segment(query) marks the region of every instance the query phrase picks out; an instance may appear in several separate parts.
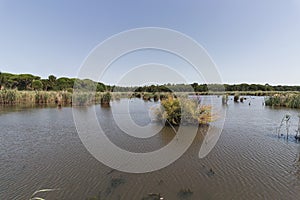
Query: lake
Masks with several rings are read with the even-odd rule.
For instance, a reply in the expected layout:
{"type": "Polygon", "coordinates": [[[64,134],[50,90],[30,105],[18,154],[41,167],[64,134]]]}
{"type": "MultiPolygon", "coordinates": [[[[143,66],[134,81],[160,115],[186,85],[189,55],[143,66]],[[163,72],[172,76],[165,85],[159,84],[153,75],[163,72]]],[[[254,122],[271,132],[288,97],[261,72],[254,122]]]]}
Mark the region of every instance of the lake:
{"type": "MultiPolygon", "coordinates": [[[[94,199],[116,199],[132,200],[151,199],[149,193],[160,193],[166,200],[185,199],[293,199],[300,199],[300,164],[299,160],[300,144],[296,142],[292,135],[288,140],[284,137],[278,138],[275,130],[286,113],[292,114],[290,132],[294,136],[298,123],[298,116],[300,110],[290,109],[276,109],[263,106],[264,97],[247,97],[244,103],[234,103],[231,96],[227,106],[219,107],[226,110],[225,124],[221,135],[216,145],[208,155],[202,159],[197,156],[208,126],[200,126],[196,137],[190,147],[180,158],[170,165],[160,170],[148,173],[138,174],[126,173],[111,169],[94,158],[86,149],[82,143],[76,130],[71,107],[64,107],[60,109],[53,107],[24,107],[12,106],[0,107],[0,199],[30,199],[31,194],[40,189],[52,188],[57,190],[37,195],[47,199],[85,199],[94,197],[94,199]]],[[[134,152],[150,152],[165,146],[176,136],[172,127],[165,127],[157,134],[149,138],[134,138],[123,133],[113,120],[113,111],[126,106],[129,100],[132,119],[138,124],[142,126],[152,123],[147,110],[158,103],[152,102],[145,102],[139,99],[122,99],[118,101],[113,101],[110,108],[97,105],[86,107],[73,108],[84,116],[86,112],[96,111],[96,115],[108,138],[115,144],[124,149],[134,152]]],[[[212,97],[221,105],[221,97],[212,97]]],[[[282,133],[286,133],[283,126],[282,133]]]]}

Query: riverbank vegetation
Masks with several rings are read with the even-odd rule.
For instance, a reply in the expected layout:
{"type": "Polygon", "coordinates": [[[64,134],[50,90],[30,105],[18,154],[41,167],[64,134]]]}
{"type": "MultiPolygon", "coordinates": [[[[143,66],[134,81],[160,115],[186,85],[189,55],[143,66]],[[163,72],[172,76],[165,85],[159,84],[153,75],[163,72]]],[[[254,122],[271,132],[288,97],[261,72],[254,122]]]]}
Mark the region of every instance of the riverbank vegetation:
{"type": "Polygon", "coordinates": [[[272,86],[268,84],[263,85],[255,84],[236,84],[232,85],[226,84],[222,85],[218,84],[200,84],[196,83],[190,84],[176,84],[150,85],[138,87],[124,87],[107,85],[87,79],[82,80],[75,78],[70,78],[64,77],[58,78],[53,75],[48,76],[48,78],[44,79],[38,76],[27,74],[0,73],[0,104],[47,104],[70,105],[85,105],[95,103],[103,103],[107,104],[108,100],[119,100],[122,98],[141,98],[147,101],[157,101],[167,99],[170,93],[176,93],[177,96],[200,95],[214,95],[223,96],[222,103],[226,104],[228,100],[228,96],[235,96],[235,101],[241,101],[238,96],[271,96],[266,100],[266,105],[275,106],[282,106],[295,108],[299,108],[298,97],[300,94],[300,86],[272,86]],[[111,97],[107,98],[108,93],[111,97]]]}

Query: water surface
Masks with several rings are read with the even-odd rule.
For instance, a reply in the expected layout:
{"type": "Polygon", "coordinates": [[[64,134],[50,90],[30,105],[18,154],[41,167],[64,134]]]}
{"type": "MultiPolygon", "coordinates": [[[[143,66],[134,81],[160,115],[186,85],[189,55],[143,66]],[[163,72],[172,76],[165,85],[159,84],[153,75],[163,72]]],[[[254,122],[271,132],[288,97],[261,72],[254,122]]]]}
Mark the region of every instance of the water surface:
{"type": "MultiPolygon", "coordinates": [[[[130,174],[113,170],[99,162],[85,149],[77,134],[72,114],[72,108],[68,107],[60,109],[54,108],[29,108],[1,107],[0,116],[0,199],[29,199],[31,194],[38,189],[51,188],[60,189],[40,196],[49,199],[85,199],[89,197],[98,197],[98,199],[143,199],[150,193],[161,193],[165,199],[183,199],[179,191],[188,189],[194,193],[184,199],[298,199],[300,194],[300,187],[299,144],[291,137],[287,139],[277,137],[275,130],[284,115],[288,113],[292,114],[290,131],[293,135],[297,126],[299,110],[285,109],[275,109],[263,106],[263,97],[250,97],[243,103],[234,103],[231,99],[228,106],[222,107],[227,113],[223,132],[217,144],[207,157],[203,159],[198,159],[198,153],[208,126],[201,126],[192,145],[181,158],[169,166],[161,170],[145,174],[130,174]]],[[[129,101],[130,108],[133,120],[140,125],[152,123],[147,110],[156,103],[134,99],[130,100],[121,99],[123,100],[111,102],[111,108],[103,108],[98,105],[82,108],[74,108],[83,113],[95,110],[100,123],[110,140],[120,147],[133,152],[149,152],[160,148],[169,143],[175,135],[174,130],[167,126],[159,133],[148,139],[139,139],[126,135],[116,125],[113,119],[112,109],[124,106],[129,101]]],[[[217,102],[221,103],[221,98],[214,97],[217,102]]]]}

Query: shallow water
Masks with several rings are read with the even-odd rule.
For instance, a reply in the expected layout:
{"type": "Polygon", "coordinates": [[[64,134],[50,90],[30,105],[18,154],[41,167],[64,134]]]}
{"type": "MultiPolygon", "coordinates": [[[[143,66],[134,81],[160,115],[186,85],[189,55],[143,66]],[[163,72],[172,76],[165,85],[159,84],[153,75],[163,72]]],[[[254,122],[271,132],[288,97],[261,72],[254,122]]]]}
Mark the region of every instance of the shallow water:
{"type": "MultiPolygon", "coordinates": [[[[224,127],[221,136],[213,150],[204,159],[199,159],[198,153],[208,126],[201,126],[191,147],[176,161],[170,165],[158,171],[144,174],[131,174],[113,170],[96,160],[86,149],[80,140],[73,119],[72,108],[27,108],[1,107],[0,116],[0,199],[29,199],[33,192],[40,189],[50,188],[58,190],[38,195],[47,199],[85,199],[89,197],[98,197],[98,199],[124,199],[128,200],[141,199],[151,193],[160,193],[166,199],[299,199],[300,193],[300,166],[299,161],[300,144],[294,141],[292,136],[287,140],[284,136],[278,139],[275,129],[279,124],[283,116],[287,113],[292,114],[290,131],[294,136],[297,125],[299,110],[285,109],[275,109],[263,106],[263,97],[250,97],[243,103],[234,103],[231,99],[228,106],[221,107],[227,111],[224,127]],[[192,190],[192,194],[184,196],[180,190],[192,190]]],[[[131,137],[123,133],[113,120],[113,112],[124,106],[129,101],[131,116],[136,123],[141,126],[152,123],[147,110],[156,103],[134,99],[130,100],[123,100],[111,102],[111,108],[103,108],[98,105],[84,108],[73,108],[83,114],[95,110],[99,121],[109,139],[115,144],[124,149],[134,152],[148,152],[161,148],[170,142],[175,136],[173,128],[165,127],[161,132],[148,139],[143,139],[131,137]]],[[[214,97],[215,100],[221,104],[221,98],[214,97]]],[[[284,127],[281,133],[286,133],[284,127]]]]}

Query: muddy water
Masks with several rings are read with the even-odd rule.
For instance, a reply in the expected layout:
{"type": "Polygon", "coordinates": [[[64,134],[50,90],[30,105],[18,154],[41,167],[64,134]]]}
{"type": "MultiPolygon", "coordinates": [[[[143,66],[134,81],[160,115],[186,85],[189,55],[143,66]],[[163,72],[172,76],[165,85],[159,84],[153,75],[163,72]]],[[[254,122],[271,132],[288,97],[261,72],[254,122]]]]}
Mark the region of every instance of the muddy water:
{"type": "MultiPolygon", "coordinates": [[[[227,113],[224,128],[216,146],[205,158],[199,160],[198,153],[208,127],[201,126],[193,143],[180,159],[167,167],[155,172],[143,174],[130,174],[113,170],[96,160],[85,148],[79,139],[73,119],[72,108],[19,108],[1,107],[0,118],[0,199],[29,199],[33,192],[40,189],[50,188],[59,190],[36,195],[48,199],[84,199],[94,197],[98,199],[123,199],[127,200],[148,199],[148,193],[160,193],[166,199],[277,199],[300,199],[300,168],[299,159],[300,145],[291,138],[287,139],[277,137],[275,130],[284,115],[288,113],[292,114],[290,131],[293,135],[298,122],[297,116],[300,110],[284,109],[273,109],[262,105],[263,97],[247,98],[246,103],[234,103],[231,99],[228,106],[222,107],[227,113]]],[[[122,148],[135,152],[149,152],[160,148],[169,143],[175,136],[173,129],[165,126],[162,131],[149,139],[137,139],[124,134],[113,121],[112,108],[102,108],[97,105],[92,107],[82,108],[75,108],[84,114],[95,109],[100,123],[111,141],[122,148]]],[[[156,103],[130,99],[130,108],[133,120],[140,125],[151,123],[147,110],[156,103]]],[[[115,108],[122,107],[129,100],[113,101],[111,106],[115,108]]],[[[221,105],[221,98],[215,98],[221,105]]]]}

